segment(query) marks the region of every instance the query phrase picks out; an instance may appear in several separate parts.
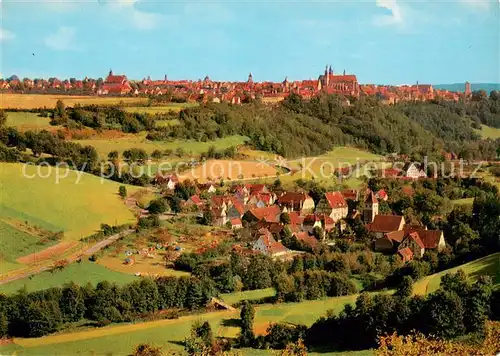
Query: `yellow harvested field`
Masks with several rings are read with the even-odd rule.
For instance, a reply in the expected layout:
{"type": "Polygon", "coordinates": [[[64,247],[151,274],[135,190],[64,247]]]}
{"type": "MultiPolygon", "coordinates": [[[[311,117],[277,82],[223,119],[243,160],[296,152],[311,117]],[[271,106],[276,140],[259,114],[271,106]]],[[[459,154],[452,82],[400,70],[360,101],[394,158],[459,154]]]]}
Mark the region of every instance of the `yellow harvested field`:
{"type": "Polygon", "coordinates": [[[0,96],[0,108],[22,109],[49,108],[53,108],[58,100],[62,100],[66,106],[74,106],[75,104],[86,105],[96,104],[97,105],[114,105],[122,103],[127,104],[134,104],[138,105],[147,103],[148,98],[120,97],[109,97],[87,96],[54,95],[50,94],[45,95],[41,94],[14,94],[2,93],[0,96]]]}
{"type": "Polygon", "coordinates": [[[194,168],[179,175],[179,179],[196,179],[200,182],[222,179],[229,180],[227,179],[233,180],[246,179],[275,176],[278,172],[276,168],[271,165],[265,163],[246,161],[213,160],[212,160],[206,162],[202,165],[194,168]]]}

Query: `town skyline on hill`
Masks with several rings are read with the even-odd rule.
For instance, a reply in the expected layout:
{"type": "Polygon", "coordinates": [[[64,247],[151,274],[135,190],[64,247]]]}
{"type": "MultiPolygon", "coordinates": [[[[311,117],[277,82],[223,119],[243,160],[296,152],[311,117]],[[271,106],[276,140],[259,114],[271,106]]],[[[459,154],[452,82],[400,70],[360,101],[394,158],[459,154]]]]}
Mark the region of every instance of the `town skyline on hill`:
{"type": "Polygon", "coordinates": [[[101,77],[109,67],[134,79],[150,76],[156,79],[163,78],[165,72],[170,78],[196,80],[207,75],[215,80],[242,81],[252,71],[255,81],[281,82],[287,75],[289,80],[317,79],[316,74],[323,71],[324,62],[332,63],[335,73],[356,73],[360,83],[376,83],[393,85],[421,83],[500,82],[499,56],[498,3],[492,0],[477,1],[437,2],[423,1],[416,3],[398,0],[377,0],[357,2],[290,3],[284,13],[280,4],[227,2],[223,3],[193,2],[157,2],[141,1],[101,2],[45,1],[25,3],[11,0],[3,2],[0,41],[2,46],[1,71],[5,76],[15,74],[20,77],[39,78],[101,77]]]}

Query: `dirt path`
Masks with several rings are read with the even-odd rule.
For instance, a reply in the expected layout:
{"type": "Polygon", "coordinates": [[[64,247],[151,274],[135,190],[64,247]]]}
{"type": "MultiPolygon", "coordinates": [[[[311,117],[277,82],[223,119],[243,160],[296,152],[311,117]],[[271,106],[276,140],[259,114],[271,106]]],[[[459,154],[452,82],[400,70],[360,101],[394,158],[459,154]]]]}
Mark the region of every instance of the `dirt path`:
{"type": "MultiPolygon", "coordinates": [[[[136,231],[132,229],[129,229],[111,236],[89,247],[83,249],[73,254],[65,259],[68,263],[72,263],[80,259],[85,256],[91,256],[105,247],[126,236],[131,234],[136,231]]],[[[25,270],[14,271],[14,274],[5,276],[0,276],[0,285],[8,283],[17,280],[26,278],[43,272],[48,271],[54,268],[54,264],[51,260],[49,264],[39,265],[35,267],[25,270]]]]}

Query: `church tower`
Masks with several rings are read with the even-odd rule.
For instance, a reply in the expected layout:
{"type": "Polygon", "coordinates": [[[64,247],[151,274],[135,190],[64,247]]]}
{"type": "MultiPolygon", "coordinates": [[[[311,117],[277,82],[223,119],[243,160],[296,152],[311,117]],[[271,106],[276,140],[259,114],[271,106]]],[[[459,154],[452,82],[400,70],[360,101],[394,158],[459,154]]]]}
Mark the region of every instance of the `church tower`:
{"type": "Polygon", "coordinates": [[[369,191],[369,192],[366,198],[365,198],[363,214],[363,221],[366,223],[372,223],[374,219],[375,216],[378,215],[379,209],[379,204],[377,199],[375,195],[372,191],[369,191]]]}
{"type": "Polygon", "coordinates": [[[253,77],[251,72],[250,71],[247,82],[249,83],[253,83],[253,77]]]}
{"type": "Polygon", "coordinates": [[[465,83],[465,96],[467,97],[471,95],[471,85],[467,80],[465,83]]]}

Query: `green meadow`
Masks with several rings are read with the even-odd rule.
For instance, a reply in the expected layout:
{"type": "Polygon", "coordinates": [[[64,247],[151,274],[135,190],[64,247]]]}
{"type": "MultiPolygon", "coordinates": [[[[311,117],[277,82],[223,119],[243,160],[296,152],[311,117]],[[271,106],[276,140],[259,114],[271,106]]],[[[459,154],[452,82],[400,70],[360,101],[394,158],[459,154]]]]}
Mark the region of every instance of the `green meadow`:
{"type": "MultiPolygon", "coordinates": [[[[211,323],[215,336],[236,337],[239,331],[236,322],[239,317],[239,311],[222,311],[182,317],[178,319],[156,321],[132,324],[118,325],[70,333],[64,333],[33,339],[15,339],[12,345],[0,347],[0,353],[8,353],[17,352],[17,355],[58,355],[81,354],[82,350],[87,354],[129,355],[136,345],[146,341],[163,347],[164,354],[170,354],[183,350],[182,342],[189,333],[192,323],[198,320],[207,321],[211,323]]],[[[255,329],[257,333],[264,333],[269,323],[282,321],[310,325],[330,309],[336,312],[340,311],[346,303],[354,303],[357,295],[342,297],[330,298],[322,300],[297,303],[260,305],[256,306],[255,329]]],[[[244,355],[267,354],[263,352],[252,350],[245,350],[244,355]]],[[[350,355],[369,355],[365,352],[360,354],[348,353],[350,355]]],[[[341,355],[332,352],[331,355],[341,355]]]]}
{"type": "Polygon", "coordinates": [[[112,151],[117,151],[121,154],[124,151],[133,148],[138,148],[143,149],[150,154],[155,150],[159,150],[164,151],[169,149],[174,151],[179,148],[182,148],[185,154],[191,154],[195,155],[207,152],[210,146],[214,146],[220,150],[234,146],[238,146],[243,144],[248,140],[246,137],[237,135],[206,142],[196,141],[177,140],[173,141],[151,141],[146,139],[144,133],[139,135],[129,136],[124,138],[114,139],[93,139],[79,140],[73,141],[83,145],[90,145],[96,148],[100,156],[104,158],[112,151]]]}
{"type": "Polygon", "coordinates": [[[481,130],[476,130],[475,129],[476,133],[480,134],[482,138],[490,138],[494,140],[495,139],[500,138],[500,128],[496,128],[487,126],[485,125],[481,125],[481,130]]]}
{"type": "Polygon", "coordinates": [[[110,270],[96,263],[88,261],[83,261],[80,263],[73,263],[60,270],[49,271],[41,273],[25,279],[15,281],[0,285],[0,293],[11,294],[25,287],[28,292],[32,292],[62,285],[71,281],[83,286],[89,282],[94,285],[101,281],[107,280],[122,285],[138,278],[133,275],[118,272],[110,270]]]}
{"type": "Polygon", "coordinates": [[[39,117],[38,113],[24,112],[7,112],[7,117],[6,126],[16,127],[18,129],[22,131],[30,130],[39,131],[45,129],[52,129],[56,127],[49,124],[51,118],[45,117],[39,117]]]}
{"type": "MultiPolygon", "coordinates": [[[[0,238],[1,236],[0,253],[1,257],[0,266],[4,262],[16,263],[15,260],[20,257],[42,250],[55,244],[55,241],[49,241],[43,242],[40,236],[34,235],[21,230],[6,222],[0,220],[0,238]]],[[[1,267],[0,272],[1,274],[1,267]]]]}
{"type": "Polygon", "coordinates": [[[438,289],[441,279],[441,277],[448,273],[454,273],[461,269],[465,272],[468,277],[472,280],[476,279],[480,276],[487,275],[492,278],[495,288],[500,288],[500,253],[496,253],[465,264],[464,264],[423,278],[414,284],[414,293],[419,294],[425,294],[430,293],[438,289]]]}
{"type": "Polygon", "coordinates": [[[195,107],[199,105],[198,103],[170,103],[165,105],[157,106],[136,106],[124,107],[124,110],[128,112],[139,113],[145,113],[153,115],[159,113],[178,112],[185,108],[191,107],[195,107]]]}
{"type": "MultiPolygon", "coordinates": [[[[102,223],[115,225],[135,222],[134,215],[126,206],[117,194],[120,184],[85,173],[53,167],[28,166],[12,163],[0,163],[0,190],[2,194],[0,201],[0,217],[26,222],[54,232],[64,231],[64,240],[78,240],[97,231],[102,223]]],[[[136,191],[137,187],[127,186],[129,193],[136,191]]]]}

